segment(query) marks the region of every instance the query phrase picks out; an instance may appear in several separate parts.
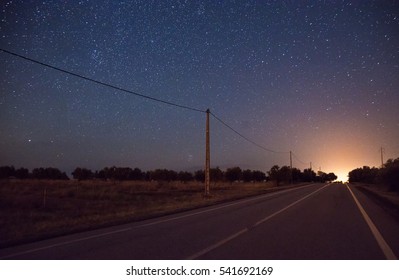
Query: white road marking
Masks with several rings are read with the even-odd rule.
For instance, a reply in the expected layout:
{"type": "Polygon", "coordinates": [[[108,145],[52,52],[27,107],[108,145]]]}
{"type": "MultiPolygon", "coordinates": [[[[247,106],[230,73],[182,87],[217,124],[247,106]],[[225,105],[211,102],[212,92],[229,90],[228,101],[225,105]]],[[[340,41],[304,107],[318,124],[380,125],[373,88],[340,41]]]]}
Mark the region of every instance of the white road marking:
{"type": "Polygon", "coordinates": [[[346,184],[346,185],[354,200],[364,219],[368,225],[381,250],[382,250],[385,256],[388,260],[397,260],[397,258],[385,240],[364,209],[350,188],[348,184],[346,184]]]}
{"type": "Polygon", "coordinates": [[[244,228],[246,229],[241,230],[218,242],[196,253],[187,258],[187,260],[192,260],[196,259],[201,256],[217,248],[230,241],[247,232],[248,230],[248,228],[244,228]]]}
{"type": "Polygon", "coordinates": [[[187,259],[190,260],[196,259],[217,248],[238,237],[247,232],[251,229],[256,227],[270,219],[275,216],[283,212],[302,201],[306,199],[329,186],[332,184],[328,184],[324,186],[294,202],[283,208],[264,218],[255,223],[251,226],[243,229],[212,245],[188,257],[187,259]]]}
{"type": "Polygon", "coordinates": [[[39,251],[61,246],[92,239],[101,237],[118,233],[131,230],[131,227],[130,227],[119,230],[117,230],[100,234],[88,236],[83,238],[75,239],[68,241],[58,243],[50,245],[24,251],[0,257],[0,259],[5,259],[9,258],[39,251]]]}
{"type": "Polygon", "coordinates": [[[323,188],[318,189],[296,201],[292,203],[278,211],[260,220],[254,224],[254,227],[259,225],[265,222],[275,216],[283,212],[293,206],[306,199],[316,193],[324,189],[330,185],[331,184],[328,184],[322,187],[323,188]]]}
{"type": "Polygon", "coordinates": [[[212,208],[200,211],[197,211],[193,213],[183,215],[179,215],[179,216],[152,222],[143,224],[144,225],[138,225],[134,227],[134,229],[139,228],[150,226],[175,220],[177,220],[193,216],[199,215],[205,213],[214,211],[232,206],[233,206],[253,201],[270,197],[285,193],[291,191],[300,189],[308,187],[315,185],[316,184],[310,184],[304,186],[285,190],[281,191],[278,191],[268,194],[257,196],[253,198],[244,199],[236,202],[225,204],[221,206],[216,207],[212,207],[212,208]]]}

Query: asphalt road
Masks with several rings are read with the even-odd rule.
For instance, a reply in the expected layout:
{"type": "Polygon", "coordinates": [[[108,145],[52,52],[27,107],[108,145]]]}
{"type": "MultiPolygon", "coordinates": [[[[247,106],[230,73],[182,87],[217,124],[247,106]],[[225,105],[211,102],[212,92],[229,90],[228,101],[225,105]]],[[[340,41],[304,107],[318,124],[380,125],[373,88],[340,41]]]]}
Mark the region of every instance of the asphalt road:
{"type": "Polygon", "coordinates": [[[305,186],[186,212],[145,221],[60,237],[43,241],[0,250],[0,259],[115,259],[119,260],[126,259],[272,259],[276,260],[291,259],[318,260],[341,259],[395,259],[399,254],[399,223],[384,210],[355,188],[340,184],[312,184],[305,186]]]}

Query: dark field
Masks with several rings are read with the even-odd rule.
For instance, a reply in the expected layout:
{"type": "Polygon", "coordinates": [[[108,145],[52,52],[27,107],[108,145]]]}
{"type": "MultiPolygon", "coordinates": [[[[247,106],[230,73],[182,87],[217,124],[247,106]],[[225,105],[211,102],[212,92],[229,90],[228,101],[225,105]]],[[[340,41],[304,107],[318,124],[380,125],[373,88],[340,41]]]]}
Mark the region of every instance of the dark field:
{"type": "Polygon", "coordinates": [[[118,182],[104,181],[61,181],[39,180],[1,180],[0,185],[0,248],[23,242],[27,242],[54,236],[115,224],[143,219],[207,205],[266,192],[273,187],[273,183],[223,183],[211,185],[211,197],[203,198],[204,185],[198,182],[185,183],[179,182],[153,182],[131,181],[118,182]]]}

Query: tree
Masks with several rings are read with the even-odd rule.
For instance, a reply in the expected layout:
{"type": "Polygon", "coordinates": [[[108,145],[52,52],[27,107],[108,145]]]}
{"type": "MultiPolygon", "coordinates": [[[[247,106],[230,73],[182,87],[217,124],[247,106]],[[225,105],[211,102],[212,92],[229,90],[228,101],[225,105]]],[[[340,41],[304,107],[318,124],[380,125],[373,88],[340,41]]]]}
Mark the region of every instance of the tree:
{"type": "Polygon", "coordinates": [[[312,182],[316,180],[316,174],[313,170],[309,168],[310,169],[305,169],[302,174],[302,180],[305,182],[312,182]]]}
{"type": "Polygon", "coordinates": [[[138,168],[134,168],[131,172],[129,176],[129,179],[132,180],[144,180],[145,176],[145,174],[138,168]]]}
{"type": "Polygon", "coordinates": [[[16,178],[21,179],[25,179],[29,178],[29,170],[25,168],[20,168],[16,170],[15,169],[15,174],[14,174],[16,178]]]}
{"type": "Polygon", "coordinates": [[[77,167],[72,173],[73,178],[79,180],[79,181],[84,180],[88,180],[93,178],[94,176],[93,172],[89,169],[77,167]]]}
{"type": "Polygon", "coordinates": [[[267,179],[265,173],[261,171],[256,170],[252,172],[252,175],[253,181],[259,182],[264,181],[267,179]]]}
{"type": "Polygon", "coordinates": [[[274,165],[268,172],[270,179],[271,180],[275,181],[277,186],[280,185],[281,182],[290,182],[291,178],[291,168],[288,166],[282,166],[280,169],[278,165],[274,165]]]}
{"type": "Polygon", "coordinates": [[[399,192],[399,158],[398,158],[394,160],[390,159],[384,164],[383,168],[380,169],[379,176],[384,184],[388,186],[391,191],[395,191],[399,192]]]}
{"type": "Polygon", "coordinates": [[[245,169],[242,173],[242,180],[245,182],[249,182],[253,181],[253,174],[251,170],[247,169],[246,171],[245,169]]]}
{"type": "Polygon", "coordinates": [[[151,175],[151,180],[162,181],[166,181],[168,182],[177,180],[178,176],[177,172],[173,171],[174,170],[161,169],[157,169],[153,171],[152,170],[150,177],[151,175]]]}
{"type": "Polygon", "coordinates": [[[279,171],[280,182],[284,182],[287,183],[291,181],[291,168],[288,166],[282,166],[279,171]]]}
{"type": "Polygon", "coordinates": [[[7,179],[7,178],[15,176],[15,170],[14,166],[4,166],[0,167],[0,179],[7,179]]]}
{"type": "Polygon", "coordinates": [[[375,183],[379,171],[376,167],[371,168],[367,166],[363,166],[362,168],[358,168],[353,170],[349,172],[349,182],[354,182],[371,183],[375,183]]]}
{"type": "Polygon", "coordinates": [[[65,172],[61,172],[60,170],[56,168],[49,167],[47,168],[36,168],[32,170],[32,178],[37,179],[41,179],[60,180],[69,180],[69,179],[65,172]]]}
{"type": "Polygon", "coordinates": [[[223,175],[224,177],[223,171],[218,167],[214,168],[210,168],[210,180],[214,182],[218,181],[222,181],[223,179],[223,175]]]}
{"type": "Polygon", "coordinates": [[[195,172],[194,175],[195,180],[200,182],[204,182],[205,180],[205,174],[204,170],[199,170],[195,172]]]}
{"type": "Polygon", "coordinates": [[[292,168],[291,173],[292,171],[292,178],[293,182],[301,182],[302,180],[303,175],[301,171],[300,170],[296,168],[292,168]]]}
{"type": "Polygon", "coordinates": [[[279,171],[280,169],[278,165],[274,165],[270,170],[270,171],[267,172],[269,176],[270,180],[275,181],[277,186],[279,185],[280,180],[279,175],[279,171]]]}
{"type": "Polygon", "coordinates": [[[180,171],[178,174],[178,180],[185,183],[189,181],[195,180],[194,179],[194,177],[192,173],[183,171],[180,171]]]}
{"type": "Polygon", "coordinates": [[[326,181],[331,182],[335,181],[338,177],[333,173],[328,173],[326,177],[326,181]]]}
{"type": "Polygon", "coordinates": [[[226,180],[230,182],[239,181],[241,179],[242,171],[240,167],[231,167],[233,168],[228,168],[225,173],[226,180]]]}

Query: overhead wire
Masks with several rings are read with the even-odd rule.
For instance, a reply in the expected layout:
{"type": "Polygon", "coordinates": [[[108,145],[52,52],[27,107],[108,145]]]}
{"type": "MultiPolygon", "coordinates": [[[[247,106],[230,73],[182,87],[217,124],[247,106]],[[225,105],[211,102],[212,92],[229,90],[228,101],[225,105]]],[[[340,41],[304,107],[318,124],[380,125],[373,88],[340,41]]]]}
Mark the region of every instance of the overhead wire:
{"type": "Polygon", "coordinates": [[[157,98],[142,94],[129,90],[116,86],[91,78],[87,77],[83,75],[79,74],[51,65],[19,54],[0,48],[1,51],[19,58],[41,65],[67,74],[73,76],[89,81],[94,83],[120,91],[127,93],[143,98],[157,102],[189,110],[204,113],[207,111],[196,108],[167,101],[157,98]]]}
{"type": "Polygon", "coordinates": [[[214,114],[215,113],[210,112],[211,115],[218,121],[226,127],[245,140],[263,150],[273,153],[290,153],[288,152],[276,151],[265,147],[255,142],[242,134],[232,127],[219,117],[214,114]]]}
{"type": "MultiPolygon", "coordinates": [[[[37,64],[44,66],[48,68],[56,70],[63,73],[83,79],[103,86],[134,95],[139,97],[157,102],[176,107],[184,109],[202,113],[206,113],[208,111],[200,109],[176,103],[164,100],[146,95],[116,86],[79,74],[48,64],[14,52],[0,48],[0,51],[25,60],[37,64]]],[[[259,144],[245,136],[230,125],[225,121],[216,115],[212,111],[210,113],[213,117],[223,125],[242,138],[248,142],[261,149],[268,152],[275,153],[282,153],[287,154],[291,152],[287,151],[276,151],[259,144]]],[[[300,163],[307,164],[302,161],[293,153],[294,156],[300,163]]]]}
{"type": "Polygon", "coordinates": [[[304,165],[308,165],[310,163],[306,163],[301,160],[293,151],[292,154],[296,160],[304,165]]]}

